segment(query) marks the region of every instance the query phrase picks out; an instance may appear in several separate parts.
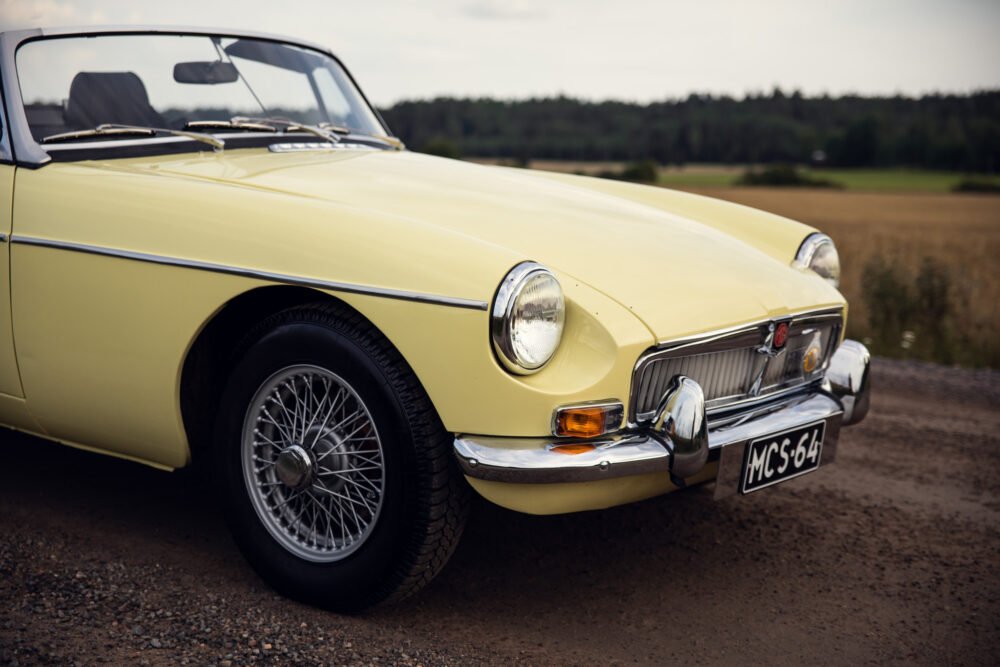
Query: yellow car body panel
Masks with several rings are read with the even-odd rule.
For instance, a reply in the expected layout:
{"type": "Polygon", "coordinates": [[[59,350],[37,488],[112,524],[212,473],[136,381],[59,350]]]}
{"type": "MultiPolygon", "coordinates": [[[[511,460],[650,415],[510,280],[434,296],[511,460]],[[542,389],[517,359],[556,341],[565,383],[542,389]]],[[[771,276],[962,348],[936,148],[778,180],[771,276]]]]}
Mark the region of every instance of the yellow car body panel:
{"type": "MultiPolygon", "coordinates": [[[[10,251],[13,328],[24,395],[33,422],[11,424],[55,438],[171,469],[191,459],[180,408],[180,378],[186,354],[202,329],[228,301],[250,290],[284,281],[204,269],[211,266],[489,303],[503,275],[520,261],[533,260],[550,267],[565,289],[567,312],[564,340],[550,363],[536,375],[514,376],[502,369],[492,354],[488,311],[324,289],[362,313],[396,346],[418,376],[448,431],[506,436],[545,436],[557,406],[599,399],[628,400],[632,371],[640,354],[658,342],[818,308],[845,306],[840,294],[817,276],[789,265],[810,227],[709,199],[664,190],[581,178],[475,165],[399,151],[338,151],[280,154],[257,148],[210,153],[59,163],[17,172],[10,251]],[[82,246],[135,254],[131,259],[78,251],[82,246]],[[73,243],[76,251],[51,247],[53,243],[73,243]],[[201,268],[173,265],[200,262],[201,268]]],[[[477,490],[500,504],[539,512],[612,505],[671,490],[663,479],[634,486],[623,481],[586,488],[475,483],[477,490]]]]}
{"type": "MultiPolygon", "coordinates": [[[[497,505],[519,512],[536,515],[549,515],[610,508],[619,505],[641,501],[678,490],[666,473],[648,473],[605,480],[564,483],[538,484],[509,483],[466,478],[478,493],[497,505]]],[[[697,475],[685,481],[687,485],[696,485],[712,481],[718,473],[718,462],[710,462],[697,475]]]]}

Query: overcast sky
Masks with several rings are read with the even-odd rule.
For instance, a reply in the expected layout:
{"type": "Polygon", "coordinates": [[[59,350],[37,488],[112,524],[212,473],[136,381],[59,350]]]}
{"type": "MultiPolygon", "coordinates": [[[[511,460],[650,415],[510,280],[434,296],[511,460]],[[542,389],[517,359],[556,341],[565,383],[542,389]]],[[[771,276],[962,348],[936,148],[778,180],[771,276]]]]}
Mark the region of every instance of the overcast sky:
{"type": "Polygon", "coordinates": [[[688,0],[681,2],[666,0],[359,0],[345,3],[334,0],[165,0],[158,2],[127,0],[0,0],[0,27],[138,23],[243,28],[283,34],[328,45],[340,56],[376,105],[441,95],[515,98],[562,94],[593,99],[652,100],[683,96],[693,91],[743,95],[748,92],[799,89],[806,93],[917,94],[934,91],[957,92],[1000,87],[1000,0],[688,0]]]}

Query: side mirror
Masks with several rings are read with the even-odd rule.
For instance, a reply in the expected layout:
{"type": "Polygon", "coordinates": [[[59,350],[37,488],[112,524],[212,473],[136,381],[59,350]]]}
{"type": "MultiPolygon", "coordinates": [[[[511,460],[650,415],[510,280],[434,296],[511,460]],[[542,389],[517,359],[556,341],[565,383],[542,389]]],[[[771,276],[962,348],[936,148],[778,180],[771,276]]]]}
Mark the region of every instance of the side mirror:
{"type": "Polygon", "coordinates": [[[236,82],[239,77],[236,67],[231,63],[220,61],[194,61],[192,62],[183,62],[175,64],[173,74],[174,80],[179,83],[206,85],[211,85],[236,82]]]}

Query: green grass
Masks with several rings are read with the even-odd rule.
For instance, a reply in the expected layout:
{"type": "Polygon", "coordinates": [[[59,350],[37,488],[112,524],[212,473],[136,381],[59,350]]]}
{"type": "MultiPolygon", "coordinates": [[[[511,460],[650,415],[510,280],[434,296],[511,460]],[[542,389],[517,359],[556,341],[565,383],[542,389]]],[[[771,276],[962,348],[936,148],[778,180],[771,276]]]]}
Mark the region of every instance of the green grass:
{"type": "MultiPolygon", "coordinates": [[[[845,190],[860,191],[948,192],[967,175],[957,172],[929,171],[904,169],[803,169],[804,173],[813,177],[827,179],[842,186],[845,190]]],[[[735,185],[743,170],[737,167],[727,168],[694,165],[680,169],[664,169],[660,171],[659,184],[669,187],[726,187],[735,185]]],[[[1000,176],[976,176],[975,179],[1000,184],[1000,176]]]]}
{"type": "MultiPolygon", "coordinates": [[[[839,183],[849,190],[866,191],[903,191],[948,192],[967,176],[957,172],[928,171],[896,169],[810,169],[808,173],[839,183]]],[[[1000,183],[1000,176],[981,176],[976,179],[1000,183]]]]}
{"type": "Polygon", "coordinates": [[[741,171],[735,170],[731,172],[727,171],[711,170],[712,171],[703,170],[698,167],[691,167],[682,169],[660,170],[658,184],[669,187],[728,187],[734,185],[741,175],[741,171]]]}

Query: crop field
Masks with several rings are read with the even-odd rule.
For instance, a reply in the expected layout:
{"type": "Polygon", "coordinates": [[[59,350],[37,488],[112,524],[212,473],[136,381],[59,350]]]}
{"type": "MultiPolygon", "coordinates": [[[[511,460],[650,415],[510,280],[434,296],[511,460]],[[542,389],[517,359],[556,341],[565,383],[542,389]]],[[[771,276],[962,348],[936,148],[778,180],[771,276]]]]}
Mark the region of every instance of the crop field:
{"type": "Polygon", "coordinates": [[[849,335],[868,340],[876,352],[885,355],[978,366],[1000,366],[1000,273],[1000,197],[987,195],[915,193],[910,194],[764,188],[688,188],[688,190],[766,210],[812,225],[830,235],[838,245],[843,269],[842,290],[851,304],[849,335]]]}

